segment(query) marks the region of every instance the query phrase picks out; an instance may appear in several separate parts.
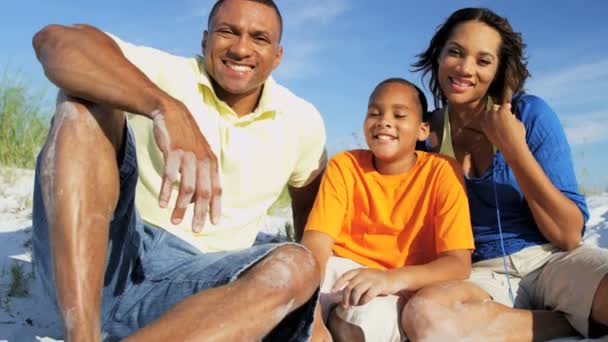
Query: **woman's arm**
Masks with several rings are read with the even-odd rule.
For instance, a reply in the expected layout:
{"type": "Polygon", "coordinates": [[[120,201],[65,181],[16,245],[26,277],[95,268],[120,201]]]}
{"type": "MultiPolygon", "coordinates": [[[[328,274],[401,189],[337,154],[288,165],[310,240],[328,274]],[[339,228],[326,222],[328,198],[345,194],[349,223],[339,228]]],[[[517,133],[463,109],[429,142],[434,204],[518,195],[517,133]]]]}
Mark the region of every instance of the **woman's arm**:
{"type": "MultiPolygon", "coordinates": [[[[531,211],[539,230],[547,240],[556,246],[564,250],[571,250],[579,245],[581,238],[584,221],[581,211],[574,201],[565,196],[555,185],[547,175],[531,150],[526,140],[526,130],[523,123],[516,118],[511,111],[511,104],[507,103],[496,107],[485,115],[484,131],[492,143],[502,152],[506,162],[511,168],[531,211]]],[[[553,141],[549,140],[541,142],[540,148],[548,152],[552,149],[557,149],[556,145],[567,144],[567,141],[553,141]]],[[[560,150],[546,155],[556,158],[571,158],[560,150]]],[[[550,132],[546,134],[557,134],[561,132],[550,132]]]]}

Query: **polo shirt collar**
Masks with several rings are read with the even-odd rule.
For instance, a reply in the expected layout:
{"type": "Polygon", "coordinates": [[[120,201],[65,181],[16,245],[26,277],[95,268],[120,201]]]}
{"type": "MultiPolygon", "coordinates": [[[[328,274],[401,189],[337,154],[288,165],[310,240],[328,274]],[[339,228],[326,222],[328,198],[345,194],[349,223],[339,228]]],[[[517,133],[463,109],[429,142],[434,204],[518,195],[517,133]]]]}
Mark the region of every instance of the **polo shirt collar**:
{"type": "Polygon", "coordinates": [[[206,70],[203,56],[197,54],[196,58],[199,71],[198,82],[203,94],[206,103],[213,102],[221,115],[230,121],[236,123],[246,123],[264,117],[274,117],[278,111],[276,107],[277,102],[273,98],[273,94],[276,90],[277,84],[271,76],[267,79],[263,86],[262,93],[258,105],[253,112],[241,117],[236,114],[233,109],[228,106],[225,102],[218,98],[216,94],[206,70]]]}

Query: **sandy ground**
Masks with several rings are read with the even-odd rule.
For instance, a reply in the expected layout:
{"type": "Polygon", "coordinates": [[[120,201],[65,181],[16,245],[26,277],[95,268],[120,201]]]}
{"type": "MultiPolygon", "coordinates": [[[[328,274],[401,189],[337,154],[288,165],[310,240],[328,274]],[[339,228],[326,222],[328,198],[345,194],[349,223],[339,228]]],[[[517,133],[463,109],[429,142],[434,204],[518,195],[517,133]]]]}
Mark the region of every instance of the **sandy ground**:
{"type": "MultiPolygon", "coordinates": [[[[35,279],[30,261],[31,229],[31,197],[33,178],[33,171],[0,169],[0,332],[0,341],[54,341],[61,336],[61,328],[57,318],[51,313],[39,282],[35,279]]],[[[589,197],[588,202],[591,214],[584,241],[589,244],[608,248],[608,193],[589,197]]],[[[267,226],[282,226],[280,219],[276,219],[267,226]]],[[[577,338],[559,339],[560,342],[580,340],[577,338]]],[[[608,341],[607,337],[592,341],[608,341]]]]}

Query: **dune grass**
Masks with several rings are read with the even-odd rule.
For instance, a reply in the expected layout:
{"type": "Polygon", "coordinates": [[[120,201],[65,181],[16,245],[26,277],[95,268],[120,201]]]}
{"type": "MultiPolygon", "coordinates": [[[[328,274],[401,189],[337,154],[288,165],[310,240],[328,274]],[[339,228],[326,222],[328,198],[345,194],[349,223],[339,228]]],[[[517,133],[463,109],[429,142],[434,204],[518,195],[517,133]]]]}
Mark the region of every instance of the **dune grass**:
{"type": "Polygon", "coordinates": [[[44,97],[40,94],[35,94],[29,86],[16,75],[5,70],[0,73],[0,165],[12,167],[32,169],[35,165],[35,158],[43,143],[48,130],[51,114],[44,111],[44,97]]]}

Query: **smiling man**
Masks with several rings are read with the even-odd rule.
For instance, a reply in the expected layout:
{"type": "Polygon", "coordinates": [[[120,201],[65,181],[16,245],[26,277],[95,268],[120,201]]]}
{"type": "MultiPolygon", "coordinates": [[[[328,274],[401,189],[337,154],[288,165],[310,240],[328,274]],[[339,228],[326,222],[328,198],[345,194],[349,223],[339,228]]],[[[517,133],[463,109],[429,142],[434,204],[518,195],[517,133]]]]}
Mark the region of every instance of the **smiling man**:
{"type": "Polygon", "coordinates": [[[325,132],[320,114],[314,107],[275,82],[269,75],[281,62],[282,18],[272,0],[220,0],[212,8],[202,42],[203,56],[184,58],[146,47],[135,46],[87,25],[49,25],[36,34],[32,43],[48,78],[60,88],[54,122],[38,161],[34,203],[34,250],[36,267],[63,320],[64,338],[69,341],[96,341],[110,337],[137,341],[176,340],[230,341],[235,340],[306,340],[309,336],[319,280],[319,267],[308,251],[296,244],[255,244],[261,221],[287,185],[291,195],[296,234],[301,234],[325,164],[325,132]]]}

